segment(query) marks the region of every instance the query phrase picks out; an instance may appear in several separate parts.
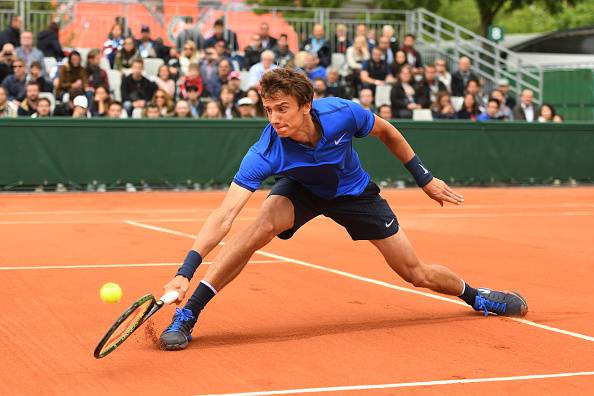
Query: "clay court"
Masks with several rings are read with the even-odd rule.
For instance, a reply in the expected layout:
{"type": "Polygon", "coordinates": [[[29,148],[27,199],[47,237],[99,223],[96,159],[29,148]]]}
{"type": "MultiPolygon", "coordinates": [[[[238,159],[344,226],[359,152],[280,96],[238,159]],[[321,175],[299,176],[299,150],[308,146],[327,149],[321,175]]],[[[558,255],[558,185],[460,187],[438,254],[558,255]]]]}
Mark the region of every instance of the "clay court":
{"type": "MultiPolygon", "coordinates": [[[[530,311],[524,321],[474,313],[460,301],[413,288],[395,276],[369,242],[352,242],[342,228],[326,218],[316,218],[288,241],[275,240],[255,255],[239,278],[215,298],[201,316],[190,347],[182,352],[162,352],[154,341],[170,319],[174,308],[166,306],[115,352],[100,361],[93,358],[92,350],[112,321],[135,299],[150,291],[159,297],[162,285],[171,278],[204,220],[221,199],[223,192],[179,192],[11,195],[0,196],[0,269],[4,298],[0,331],[0,394],[154,395],[175,394],[183,395],[228,394],[454,395],[468,393],[540,395],[545,394],[591,395],[594,388],[594,238],[594,188],[510,188],[460,189],[466,199],[464,206],[441,208],[416,189],[383,191],[422,259],[449,266],[474,286],[518,290],[528,299],[530,311]],[[99,299],[98,288],[107,281],[120,283],[125,293],[121,303],[109,306],[99,299]]],[[[237,232],[253,219],[266,193],[258,192],[240,215],[231,233],[237,232]]],[[[194,286],[216,255],[214,251],[195,275],[194,286]]]]}

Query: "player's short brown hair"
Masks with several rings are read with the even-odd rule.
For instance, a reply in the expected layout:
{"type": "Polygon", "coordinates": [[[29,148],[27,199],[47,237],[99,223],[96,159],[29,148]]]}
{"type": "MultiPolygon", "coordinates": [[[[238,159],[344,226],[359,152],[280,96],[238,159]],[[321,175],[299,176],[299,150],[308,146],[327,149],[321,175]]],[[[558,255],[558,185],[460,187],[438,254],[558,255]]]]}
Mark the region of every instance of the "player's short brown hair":
{"type": "Polygon", "coordinates": [[[266,99],[274,98],[283,95],[293,96],[296,100],[300,107],[313,101],[313,87],[307,76],[301,72],[287,68],[277,68],[264,74],[261,80],[261,98],[266,99]]]}

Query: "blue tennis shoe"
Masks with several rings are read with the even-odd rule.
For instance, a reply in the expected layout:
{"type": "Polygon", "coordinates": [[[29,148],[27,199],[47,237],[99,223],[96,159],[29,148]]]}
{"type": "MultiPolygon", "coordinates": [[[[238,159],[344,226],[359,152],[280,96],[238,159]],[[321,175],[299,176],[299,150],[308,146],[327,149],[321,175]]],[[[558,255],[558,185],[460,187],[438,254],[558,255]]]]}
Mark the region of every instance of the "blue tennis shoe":
{"type": "Polygon", "coordinates": [[[176,311],[173,317],[171,324],[164,330],[160,336],[160,343],[162,348],[166,350],[181,350],[187,347],[187,346],[192,339],[191,333],[196,322],[196,319],[188,308],[176,308],[176,311]]]}
{"type": "Polygon", "coordinates": [[[483,311],[486,317],[490,312],[502,316],[519,317],[525,316],[528,310],[528,306],[526,301],[518,292],[506,292],[496,291],[485,288],[479,288],[473,307],[477,311],[483,311]]]}

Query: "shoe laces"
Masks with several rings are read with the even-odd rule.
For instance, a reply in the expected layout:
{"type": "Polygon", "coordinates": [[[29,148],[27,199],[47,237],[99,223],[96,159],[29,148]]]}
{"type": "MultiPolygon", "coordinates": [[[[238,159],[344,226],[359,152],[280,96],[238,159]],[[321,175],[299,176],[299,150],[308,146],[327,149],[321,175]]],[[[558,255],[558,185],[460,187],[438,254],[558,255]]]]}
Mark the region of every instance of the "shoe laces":
{"type": "MultiPolygon", "coordinates": [[[[167,329],[166,332],[173,331],[179,331],[185,324],[190,323],[194,321],[194,317],[192,313],[189,309],[185,308],[181,309],[182,308],[176,308],[176,311],[174,315],[173,321],[167,329]]],[[[188,329],[183,329],[186,330],[188,329]]]]}
{"type": "Polygon", "coordinates": [[[493,312],[499,314],[505,313],[507,304],[494,301],[479,294],[480,295],[476,295],[474,308],[477,310],[483,310],[485,316],[488,316],[489,312],[493,312]]]}

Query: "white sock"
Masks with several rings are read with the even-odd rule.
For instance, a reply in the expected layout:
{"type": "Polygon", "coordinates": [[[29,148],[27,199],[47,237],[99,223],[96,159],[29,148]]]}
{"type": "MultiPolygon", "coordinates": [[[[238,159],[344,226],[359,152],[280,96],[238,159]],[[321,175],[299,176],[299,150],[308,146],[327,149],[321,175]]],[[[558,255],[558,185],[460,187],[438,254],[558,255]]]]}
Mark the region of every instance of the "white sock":
{"type": "Polygon", "coordinates": [[[217,294],[217,290],[208,282],[205,280],[201,280],[200,284],[201,283],[202,283],[208,287],[208,288],[212,290],[215,295],[217,294]]]}

